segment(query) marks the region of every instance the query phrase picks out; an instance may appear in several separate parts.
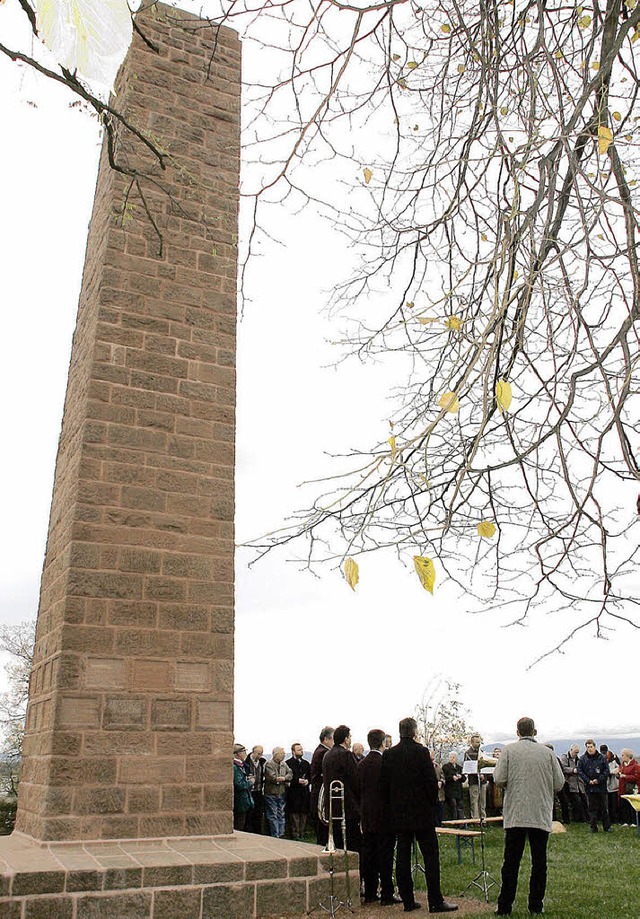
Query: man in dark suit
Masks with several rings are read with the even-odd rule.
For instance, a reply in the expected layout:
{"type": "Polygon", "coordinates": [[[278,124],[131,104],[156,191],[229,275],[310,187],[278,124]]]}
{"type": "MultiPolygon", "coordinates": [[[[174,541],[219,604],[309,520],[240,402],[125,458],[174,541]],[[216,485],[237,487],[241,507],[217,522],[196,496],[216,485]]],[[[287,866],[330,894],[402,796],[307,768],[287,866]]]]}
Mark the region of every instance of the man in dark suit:
{"type": "Polygon", "coordinates": [[[320,731],[319,742],[312,756],[310,775],[311,784],[310,807],[311,820],[316,822],[316,839],[318,845],[326,846],[328,838],[328,827],[318,819],[318,800],[322,783],[322,765],[324,757],[334,744],[334,731],[332,727],[327,726],[320,731]]]}
{"type": "Polygon", "coordinates": [[[429,751],[417,741],[417,722],[412,718],[405,718],[399,724],[400,742],[383,753],[380,781],[384,815],[390,830],[397,835],[396,875],[399,892],[407,912],[419,909],[420,905],[415,901],[411,867],[411,855],[414,839],[418,843],[423,856],[430,913],[452,912],[458,909],[457,905],[445,901],[441,892],[438,842],[435,830],[437,813],[438,783],[429,751]]]}
{"type": "Polygon", "coordinates": [[[249,776],[253,776],[252,794],[254,805],[247,815],[245,826],[246,832],[261,834],[264,815],[264,769],[266,762],[261,745],[254,745],[250,754],[246,758],[244,762],[245,771],[249,776]]]}
{"type": "Polygon", "coordinates": [[[303,746],[299,743],[294,743],[291,748],[292,756],[286,762],[294,775],[286,794],[286,802],[285,811],[289,824],[291,834],[294,839],[302,840],[305,834],[306,824],[309,811],[309,800],[310,766],[309,762],[303,758],[303,746]]]}
{"type": "MultiPolygon", "coordinates": [[[[336,780],[342,782],[344,789],[344,812],[346,827],[346,847],[351,851],[360,852],[359,778],[357,765],[351,751],[351,735],[349,727],[340,724],[334,731],[334,744],[324,757],[322,765],[325,802],[325,814],[329,816],[330,804],[330,785],[336,780]]],[[[344,848],[341,820],[342,813],[338,803],[334,800],[331,805],[334,819],[333,832],[336,849],[344,848]]]]}
{"type": "Polygon", "coordinates": [[[382,819],[382,804],[379,784],[385,740],[385,731],[375,729],[368,732],[367,738],[370,750],[369,754],[357,765],[360,781],[360,806],[362,837],[361,856],[361,871],[363,879],[365,903],[380,901],[382,905],[392,905],[400,901],[394,896],[393,873],[393,856],[395,845],[395,837],[384,825],[382,819]],[[379,882],[381,892],[379,897],[377,892],[379,882]]]}

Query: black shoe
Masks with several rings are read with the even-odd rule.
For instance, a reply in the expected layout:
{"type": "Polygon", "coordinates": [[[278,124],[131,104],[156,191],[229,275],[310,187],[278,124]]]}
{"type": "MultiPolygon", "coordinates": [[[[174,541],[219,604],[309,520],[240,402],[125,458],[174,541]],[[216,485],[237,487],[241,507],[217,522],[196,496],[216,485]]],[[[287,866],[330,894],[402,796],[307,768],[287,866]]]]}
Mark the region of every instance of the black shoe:
{"type": "Polygon", "coordinates": [[[502,909],[498,906],[495,910],[495,914],[497,915],[504,916],[511,915],[511,909],[502,909]]]}
{"type": "Polygon", "coordinates": [[[443,900],[440,904],[434,906],[430,906],[430,913],[440,913],[458,911],[458,905],[443,900]]]}
{"type": "Polygon", "coordinates": [[[379,902],[381,898],[377,895],[376,895],[372,897],[365,897],[364,899],[364,903],[366,904],[379,902]]]}
{"type": "Polygon", "coordinates": [[[405,904],[404,909],[405,912],[409,912],[420,909],[422,905],[416,902],[411,903],[413,904],[405,904]]]}
{"type": "Polygon", "coordinates": [[[382,906],[392,906],[403,902],[402,899],[394,894],[391,898],[384,898],[379,901],[382,906]]]}

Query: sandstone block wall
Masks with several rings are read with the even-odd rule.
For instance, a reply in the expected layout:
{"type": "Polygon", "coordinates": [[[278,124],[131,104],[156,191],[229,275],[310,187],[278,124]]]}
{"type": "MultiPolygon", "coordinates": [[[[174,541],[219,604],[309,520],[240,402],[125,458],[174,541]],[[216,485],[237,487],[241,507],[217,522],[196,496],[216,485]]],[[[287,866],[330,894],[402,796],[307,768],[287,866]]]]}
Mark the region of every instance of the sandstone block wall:
{"type": "Polygon", "coordinates": [[[115,150],[116,161],[150,168],[155,180],[137,183],[111,169],[103,149],[90,230],[58,457],[38,620],[16,828],[40,840],[119,838],[222,834],[232,829],[233,558],[236,275],[240,97],[240,48],[235,32],[215,28],[181,11],[160,6],[144,12],[139,21],[153,48],[136,36],[117,83],[118,98],[131,122],[146,130],[169,156],[164,170],[130,136],[120,132],[115,150]]]}

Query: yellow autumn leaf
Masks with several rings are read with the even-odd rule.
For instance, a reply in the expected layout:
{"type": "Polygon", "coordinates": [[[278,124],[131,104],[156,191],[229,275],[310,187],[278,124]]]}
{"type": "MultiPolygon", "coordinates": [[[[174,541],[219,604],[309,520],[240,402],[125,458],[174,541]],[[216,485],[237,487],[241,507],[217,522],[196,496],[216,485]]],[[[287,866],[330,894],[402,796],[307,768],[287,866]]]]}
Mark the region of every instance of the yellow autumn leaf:
{"type": "Polygon", "coordinates": [[[453,331],[459,331],[462,325],[462,321],[459,317],[455,316],[449,316],[445,321],[445,326],[448,330],[453,331]]]}
{"type": "Polygon", "coordinates": [[[508,109],[506,106],[502,106],[500,109],[500,114],[504,116],[505,115],[508,113],[508,109]]]}
{"type": "Polygon", "coordinates": [[[435,567],[433,561],[427,557],[414,556],[414,566],[423,587],[432,594],[436,577],[435,567]]]}
{"type": "Polygon", "coordinates": [[[460,405],[458,397],[455,392],[447,391],[440,398],[438,402],[439,406],[446,411],[452,413],[458,413],[460,405]]]}
{"type": "Polygon", "coordinates": [[[501,413],[508,411],[512,400],[512,389],[511,384],[503,380],[499,380],[496,385],[496,402],[501,413]]]}
{"type": "Polygon", "coordinates": [[[439,321],[437,317],[425,317],[419,316],[417,318],[420,323],[424,325],[431,324],[439,321]]]}
{"type": "Polygon", "coordinates": [[[559,50],[554,53],[555,60],[556,59],[561,61],[564,57],[563,52],[559,50]]]}
{"type": "Polygon", "coordinates": [[[488,521],[482,521],[477,524],[477,532],[480,537],[492,538],[496,531],[496,526],[492,522],[488,521]]]}
{"type": "Polygon", "coordinates": [[[485,233],[481,233],[481,237],[482,241],[486,242],[487,240],[487,236],[485,233]]]}
{"type": "Polygon", "coordinates": [[[409,61],[406,65],[408,69],[413,70],[417,68],[418,66],[417,62],[413,61],[409,61]]]}
{"type": "Polygon", "coordinates": [[[449,24],[445,23],[446,24],[441,25],[441,31],[446,34],[449,34],[451,31],[451,27],[449,24]]]}
{"type": "Polygon", "coordinates": [[[363,171],[364,179],[366,184],[368,185],[371,179],[373,174],[371,170],[367,167],[365,167],[363,171]]]}
{"type": "Polygon", "coordinates": [[[355,588],[359,580],[359,571],[358,564],[351,558],[347,558],[344,563],[343,568],[343,572],[346,580],[350,587],[355,591],[355,588]]]}
{"type": "Polygon", "coordinates": [[[392,55],[392,59],[395,63],[396,62],[399,60],[400,60],[400,55],[396,53],[392,55]]]}
{"type": "Polygon", "coordinates": [[[72,72],[77,71],[83,78],[100,86],[110,89],[129,46],[132,36],[132,25],[131,12],[126,0],[36,0],[35,5],[39,37],[49,49],[60,64],[72,72]]]}
{"type": "Polygon", "coordinates": [[[622,117],[620,112],[616,111],[612,112],[612,117],[615,121],[620,122],[622,117]]]}
{"type": "Polygon", "coordinates": [[[457,70],[459,74],[463,74],[465,72],[465,68],[464,65],[460,64],[457,66],[457,70]]]}
{"type": "Polygon", "coordinates": [[[583,15],[578,21],[578,25],[582,28],[588,28],[592,21],[590,15],[583,15]]]}
{"type": "Polygon", "coordinates": [[[405,306],[410,309],[413,309],[414,305],[414,302],[412,301],[406,301],[405,306]]]}
{"type": "Polygon", "coordinates": [[[602,125],[598,127],[598,151],[600,155],[606,154],[609,147],[613,141],[613,134],[610,128],[602,125]]]}
{"type": "Polygon", "coordinates": [[[419,476],[422,481],[427,488],[430,488],[429,482],[426,476],[425,475],[420,473],[419,476]]]}
{"type": "Polygon", "coordinates": [[[392,435],[387,441],[390,447],[391,453],[391,459],[394,460],[397,452],[396,445],[396,438],[392,435]]]}
{"type": "Polygon", "coordinates": [[[600,66],[599,62],[593,62],[591,65],[591,69],[597,72],[599,70],[600,66]]]}

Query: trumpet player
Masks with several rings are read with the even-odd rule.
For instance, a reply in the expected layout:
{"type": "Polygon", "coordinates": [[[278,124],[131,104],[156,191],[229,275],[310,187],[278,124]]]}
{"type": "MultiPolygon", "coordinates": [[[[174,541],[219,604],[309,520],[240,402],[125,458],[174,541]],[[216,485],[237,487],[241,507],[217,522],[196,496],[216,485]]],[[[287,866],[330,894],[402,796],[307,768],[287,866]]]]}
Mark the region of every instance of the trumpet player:
{"type": "MultiPolygon", "coordinates": [[[[337,780],[343,782],[346,831],[346,848],[352,851],[360,852],[359,805],[359,794],[360,790],[358,768],[354,758],[350,751],[351,745],[351,737],[350,728],[345,725],[339,725],[334,732],[334,745],[326,754],[322,762],[322,771],[325,794],[325,803],[329,801],[331,783],[337,780]]],[[[336,848],[340,849],[344,848],[341,823],[337,819],[333,828],[336,848]]],[[[334,812],[333,817],[343,816],[334,812]]]]}

